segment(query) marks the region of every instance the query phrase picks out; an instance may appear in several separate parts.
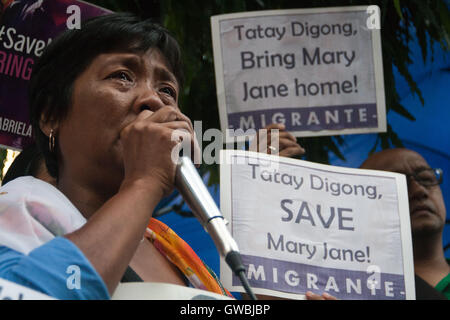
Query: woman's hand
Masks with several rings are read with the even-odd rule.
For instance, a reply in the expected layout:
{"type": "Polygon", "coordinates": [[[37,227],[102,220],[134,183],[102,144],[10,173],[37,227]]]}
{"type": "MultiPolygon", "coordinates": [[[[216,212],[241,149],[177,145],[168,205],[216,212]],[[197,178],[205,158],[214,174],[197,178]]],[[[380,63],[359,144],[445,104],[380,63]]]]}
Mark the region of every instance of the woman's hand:
{"type": "Polygon", "coordinates": [[[274,123],[267,126],[262,130],[259,130],[257,138],[253,140],[250,146],[250,151],[255,151],[269,154],[273,154],[281,156],[288,157],[300,156],[305,153],[305,149],[298,144],[296,138],[292,134],[285,130],[285,126],[282,124],[278,124],[274,123]]]}
{"type": "Polygon", "coordinates": [[[307,291],[305,295],[307,300],[338,300],[337,298],[327,293],[324,293],[321,295],[316,294],[310,291],[307,291]]]}
{"type": "Polygon", "coordinates": [[[199,149],[195,137],[193,128],[190,120],[177,109],[170,107],[164,107],[154,112],[147,110],[143,110],[134,121],[122,130],[121,135],[121,139],[123,150],[123,158],[125,170],[125,176],[122,185],[126,185],[137,182],[144,186],[148,185],[159,186],[165,196],[172,191],[175,178],[175,170],[178,159],[179,151],[183,144],[190,143],[190,149],[197,153],[199,149]]]}

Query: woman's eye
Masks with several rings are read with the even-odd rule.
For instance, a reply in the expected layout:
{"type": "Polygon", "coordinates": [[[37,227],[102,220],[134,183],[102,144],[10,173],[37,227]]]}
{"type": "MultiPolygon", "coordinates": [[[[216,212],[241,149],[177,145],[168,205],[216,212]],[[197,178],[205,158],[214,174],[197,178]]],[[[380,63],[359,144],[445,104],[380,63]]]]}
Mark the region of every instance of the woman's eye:
{"type": "Polygon", "coordinates": [[[132,80],[132,79],[126,72],[121,71],[114,73],[109,77],[123,81],[131,82],[132,80]]]}
{"type": "Polygon", "coordinates": [[[164,93],[170,96],[176,100],[176,94],[177,96],[176,92],[173,88],[169,87],[163,87],[159,90],[164,93]]]}

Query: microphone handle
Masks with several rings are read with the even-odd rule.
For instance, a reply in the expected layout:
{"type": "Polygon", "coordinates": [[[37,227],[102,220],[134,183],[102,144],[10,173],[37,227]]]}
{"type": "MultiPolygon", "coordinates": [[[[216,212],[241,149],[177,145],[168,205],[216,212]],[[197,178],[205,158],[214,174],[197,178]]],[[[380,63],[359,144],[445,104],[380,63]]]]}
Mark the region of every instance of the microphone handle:
{"type": "Polygon", "coordinates": [[[227,254],[233,251],[239,252],[237,244],[226,227],[224,218],[211,196],[192,162],[190,158],[184,156],[180,158],[177,168],[175,184],[180,193],[192,211],[194,215],[210,235],[214,242],[220,254],[225,258],[227,254]]]}
{"type": "Polygon", "coordinates": [[[245,275],[246,271],[241,258],[237,244],[229,232],[225,224],[224,218],[215,203],[192,162],[189,157],[181,156],[179,160],[176,170],[175,184],[180,193],[191,209],[194,215],[210,235],[214,242],[218,251],[225,260],[231,269],[240,280],[248,296],[253,300],[257,300],[245,275]]]}

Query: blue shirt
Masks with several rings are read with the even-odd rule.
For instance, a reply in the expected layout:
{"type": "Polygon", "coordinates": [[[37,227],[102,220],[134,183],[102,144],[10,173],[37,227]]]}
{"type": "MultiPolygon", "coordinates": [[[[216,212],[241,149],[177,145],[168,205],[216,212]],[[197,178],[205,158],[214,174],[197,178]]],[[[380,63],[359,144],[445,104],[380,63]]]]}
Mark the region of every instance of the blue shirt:
{"type": "Polygon", "coordinates": [[[98,300],[111,299],[105,284],[100,276],[78,247],[69,240],[62,237],[56,237],[56,238],[33,250],[27,255],[21,253],[4,246],[0,246],[0,277],[61,300],[88,299],[98,300]]]}

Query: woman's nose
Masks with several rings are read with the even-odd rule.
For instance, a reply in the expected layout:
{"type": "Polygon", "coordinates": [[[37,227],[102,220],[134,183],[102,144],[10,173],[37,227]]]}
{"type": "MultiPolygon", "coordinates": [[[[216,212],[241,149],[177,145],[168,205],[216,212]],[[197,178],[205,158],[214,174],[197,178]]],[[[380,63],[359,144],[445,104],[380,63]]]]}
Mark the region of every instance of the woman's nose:
{"type": "Polygon", "coordinates": [[[137,104],[139,109],[138,112],[142,112],[144,110],[148,110],[154,112],[155,112],[161,108],[164,107],[164,104],[157,92],[156,90],[150,88],[146,88],[146,89],[142,94],[141,98],[139,100],[138,104],[137,104]]]}

